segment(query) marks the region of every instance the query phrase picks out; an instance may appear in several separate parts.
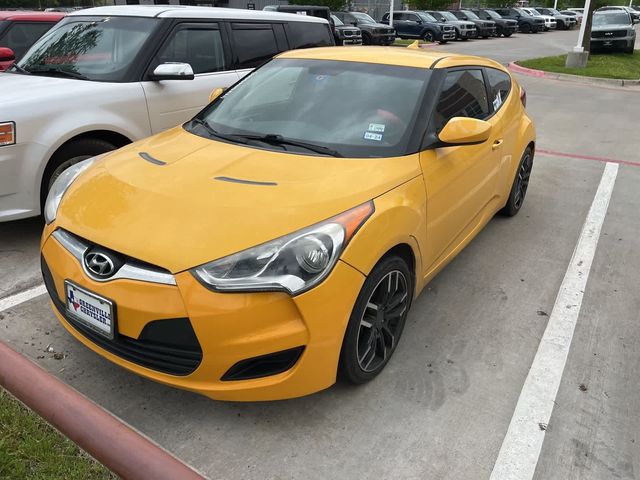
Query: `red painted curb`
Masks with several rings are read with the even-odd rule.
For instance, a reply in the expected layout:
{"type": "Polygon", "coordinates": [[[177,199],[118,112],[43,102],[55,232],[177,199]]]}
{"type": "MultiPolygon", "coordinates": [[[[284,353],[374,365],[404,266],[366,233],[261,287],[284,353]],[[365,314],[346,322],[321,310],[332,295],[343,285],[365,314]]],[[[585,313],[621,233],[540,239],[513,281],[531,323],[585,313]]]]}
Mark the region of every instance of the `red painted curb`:
{"type": "Polygon", "coordinates": [[[640,162],[638,162],[627,160],[623,160],[606,157],[586,155],[577,154],[561,152],[549,150],[540,149],[536,149],[536,154],[539,154],[548,156],[561,157],[582,160],[587,160],[600,162],[607,163],[614,163],[631,166],[640,167],[640,162]]]}
{"type": "Polygon", "coordinates": [[[0,340],[0,385],[42,417],[61,432],[117,475],[127,480],[149,479],[160,480],[203,480],[204,477],[105,410],[47,372],[25,357],[15,351],[0,340]]]}
{"type": "Polygon", "coordinates": [[[514,72],[534,77],[541,78],[546,76],[546,72],[539,70],[532,69],[520,66],[514,62],[510,62],[508,65],[509,69],[514,72]]]}

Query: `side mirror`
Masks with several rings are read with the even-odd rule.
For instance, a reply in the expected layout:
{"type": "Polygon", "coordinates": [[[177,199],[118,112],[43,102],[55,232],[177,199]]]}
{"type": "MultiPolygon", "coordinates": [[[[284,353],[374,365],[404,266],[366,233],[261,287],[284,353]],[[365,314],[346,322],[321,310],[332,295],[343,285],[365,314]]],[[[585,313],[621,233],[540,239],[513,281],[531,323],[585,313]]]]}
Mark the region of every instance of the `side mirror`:
{"type": "Polygon", "coordinates": [[[15,55],[14,51],[10,48],[6,47],[0,47],[0,61],[3,62],[15,61],[15,55]]]}
{"type": "Polygon", "coordinates": [[[223,88],[216,88],[210,93],[209,100],[210,104],[212,102],[219,97],[223,93],[225,89],[223,88]]]}
{"type": "Polygon", "coordinates": [[[170,62],[158,65],[153,72],[150,78],[155,81],[168,80],[194,80],[194,75],[192,67],[186,63],[178,63],[170,62]]]}
{"type": "Polygon", "coordinates": [[[356,26],[358,25],[358,22],[357,21],[353,21],[352,20],[351,25],[356,26]]]}
{"type": "Polygon", "coordinates": [[[438,139],[446,146],[465,145],[476,144],[485,142],[489,138],[492,129],[492,125],[485,121],[472,118],[462,117],[454,117],[448,121],[438,135],[438,139]]]}
{"type": "Polygon", "coordinates": [[[633,24],[637,24],[640,23],[640,19],[636,18],[635,18],[631,21],[633,21],[633,24]]]}
{"type": "Polygon", "coordinates": [[[416,20],[416,22],[419,26],[420,25],[423,23],[422,20],[416,20]]]}

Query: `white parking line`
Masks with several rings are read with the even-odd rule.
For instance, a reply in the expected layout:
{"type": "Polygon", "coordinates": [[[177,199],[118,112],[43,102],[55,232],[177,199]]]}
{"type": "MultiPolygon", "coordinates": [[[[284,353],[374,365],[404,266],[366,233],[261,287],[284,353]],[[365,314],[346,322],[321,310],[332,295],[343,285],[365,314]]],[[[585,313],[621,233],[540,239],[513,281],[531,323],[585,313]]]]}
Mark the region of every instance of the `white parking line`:
{"type": "Polygon", "coordinates": [[[37,286],[5,298],[0,299],[0,312],[7,310],[15,306],[30,300],[46,293],[46,287],[42,284],[37,286]]]}
{"type": "Polygon", "coordinates": [[[599,185],[559,291],[545,331],[520,395],[512,418],[491,475],[491,480],[529,480],[533,478],[560,383],[572,340],[590,270],[618,171],[618,164],[607,162],[599,185]]]}

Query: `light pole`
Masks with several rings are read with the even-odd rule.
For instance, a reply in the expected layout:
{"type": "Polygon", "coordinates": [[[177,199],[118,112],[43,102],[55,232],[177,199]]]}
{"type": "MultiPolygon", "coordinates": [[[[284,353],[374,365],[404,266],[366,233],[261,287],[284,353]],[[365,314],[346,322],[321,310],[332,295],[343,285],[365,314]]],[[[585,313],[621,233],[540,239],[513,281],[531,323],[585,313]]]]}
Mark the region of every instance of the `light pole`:
{"type": "Polygon", "coordinates": [[[389,26],[392,27],[393,27],[394,8],[394,0],[390,0],[390,5],[389,22],[389,26]]]}
{"type": "Polygon", "coordinates": [[[584,68],[587,63],[589,52],[584,50],[583,43],[585,33],[589,15],[591,0],[585,0],[583,20],[580,27],[577,45],[568,53],[565,66],[571,68],[584,68]]]}

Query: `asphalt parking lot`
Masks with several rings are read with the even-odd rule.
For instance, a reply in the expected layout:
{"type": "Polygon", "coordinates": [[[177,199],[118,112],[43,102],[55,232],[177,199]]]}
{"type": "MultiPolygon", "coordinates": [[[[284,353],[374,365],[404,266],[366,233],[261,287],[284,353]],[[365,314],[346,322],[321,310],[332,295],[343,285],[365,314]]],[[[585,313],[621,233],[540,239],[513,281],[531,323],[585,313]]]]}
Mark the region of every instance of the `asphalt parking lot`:
{"type": "MultiPolygon", "coordinates": [[[[538,151],[525,206],[513,219],[497,218],[431,283],[414,304],[402,341],[389,365],[376,380],[359,388],[339,384],[319,394],[294,400],[266,403],[224,403],[159,385],[122,370],[84,348],[57,323],[43,295],[0,312],[0,338],[213,479],[320,478],[489,479],[585,221],[608,161],[620,165],[586,286],[571,346],[550,421],[539,428],[546,432],[534,479],[635,479],[640,473],[640,387],[636,380],[640,362],[640,338],[637,333],[640,305],[635,292],[640,279],[639,227],[640,142],[637,137],[639,89],[584,85],[518,76],[528,93],[528,111],[537,123],[538,151]]],[[[40,219],[0,224],[0,300],[40,283],[38,248],[40,219]]],[[[452,44],[433,48],[496,57],[500,62],[564,53],[577,39],[576,30],[452,44]]]]}

